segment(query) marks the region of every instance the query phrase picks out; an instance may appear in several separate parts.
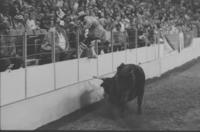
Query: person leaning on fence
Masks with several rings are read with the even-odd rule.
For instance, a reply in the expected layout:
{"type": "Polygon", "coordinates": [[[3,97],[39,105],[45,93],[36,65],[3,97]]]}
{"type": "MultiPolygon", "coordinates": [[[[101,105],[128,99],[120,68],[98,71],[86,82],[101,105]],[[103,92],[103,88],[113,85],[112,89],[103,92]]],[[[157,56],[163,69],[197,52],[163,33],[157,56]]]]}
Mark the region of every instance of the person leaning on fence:
{"type": "Polygon", "coordinates": [[[65,60],[67,57],[67,55],[66,55],[70,48],[69,43],[68,37],[65,31],[62,26],[63,26],[63,22],[61,21],[62,22],[57,22],[56,26],[54,27],[56,28],[51,27],[53,28],[50,28],[55,30],[50,30],[46,35],[44,41],[44,42],[41,47],[44,52],[47,52],[52,51],[54,42],[55,42],[55,47],[56,61],[58,61],[65,60]],[[53,38],[54,36],[55,38],[55,39],[53,38]]]}
{"type": "Polygon", "coordinates": [[[80,12],[79,15],[79,20],[84,23],[84,29],[87,30],[88,30],[88,32],[85,43],[90,49],[91,54],[88,56],[92,58],[96,58],[96,56],[97,56],[94,50],[94,44],[91,43],[92,41],[97,40],[101,40],[101,42],[105,43],[109,40],[108,39],[106,36],[106,31],[100,23],[97,17],[91,16],[87,16],[86,13],[82,12],[80,12]]]}

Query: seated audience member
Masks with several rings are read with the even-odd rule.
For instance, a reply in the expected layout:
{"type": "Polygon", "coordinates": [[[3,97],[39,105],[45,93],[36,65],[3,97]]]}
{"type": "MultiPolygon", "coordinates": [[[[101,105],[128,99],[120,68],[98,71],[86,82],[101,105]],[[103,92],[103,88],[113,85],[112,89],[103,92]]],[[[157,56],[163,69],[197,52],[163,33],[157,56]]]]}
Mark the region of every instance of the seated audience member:
{"type": "MultiPolygon", "coordinates": [[[[65,31],[62,26],[64,26],[62,22],[60,24],[60,22],[56,24],[55,29],[56,30],[51,30],[46,36],[44,44],[42,46],[42,50],[47,51],[52,51],[54,43],[55,41],[55,47],[56,61],[64,60],[67,59],[68,56],[66,55],[69,50],[70,46],[69,47],[69,42],[68,37],[65,31]],[[55,38],[55,39],[52,38],[56,37],[55,38]]],[[[54,27],[50,28],[53,29],[53,28],[54,27]]]]}

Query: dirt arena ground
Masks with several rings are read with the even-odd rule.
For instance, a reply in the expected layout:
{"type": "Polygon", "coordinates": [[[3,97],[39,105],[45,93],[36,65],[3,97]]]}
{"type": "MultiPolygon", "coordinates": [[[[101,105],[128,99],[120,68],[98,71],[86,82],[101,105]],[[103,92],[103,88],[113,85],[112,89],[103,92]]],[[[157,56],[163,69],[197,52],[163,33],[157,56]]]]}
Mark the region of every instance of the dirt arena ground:
{"type": "Polygon", "coordinates": [[[163,77],[147,82],[145,89],[145,92],[143,106],[143,114],[138,116],[136,112],[137,108],[136,101],[130,102],[127,110],[124,116],[119,116],[116,110],[111,107],[107,105],[102,101],[96,104],[92,107],[82,111],[76,112],[69,116],[64,117],[59,120],[42,127],[38,130],[200,130],[200,59],[191,62],[191,63],[184,66],[166,74],[163,77]]]}

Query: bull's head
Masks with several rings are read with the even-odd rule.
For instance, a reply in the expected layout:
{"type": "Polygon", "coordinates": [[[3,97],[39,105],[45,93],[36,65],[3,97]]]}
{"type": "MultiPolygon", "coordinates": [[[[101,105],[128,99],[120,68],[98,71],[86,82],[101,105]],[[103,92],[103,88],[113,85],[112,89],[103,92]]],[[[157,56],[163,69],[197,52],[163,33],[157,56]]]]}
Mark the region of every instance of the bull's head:
{"type": "Polygon", "coordinates": [[[109,102],[112,104],[119,106],[121,105],[121,102],[120,102],[118,97],[120,97],[117,95],[121,93],[117,93],[116,88],[117,88],[116,86],[115,77],[110,78],[106,78],[94,77],[95,79],[99,79],[103,81],[100,86],[103,87],[104,91],[104,98],[109,102]]]}
{"type": "Polygon", "coordinates": [[[102,80],[103,81],[100,86],[103,87],[104,91],[104,97],[108,97],[112,94],[112,90],[114,87],[114,79],[112,78],[103,78],[94,76],[93,78],[102,80]]]}

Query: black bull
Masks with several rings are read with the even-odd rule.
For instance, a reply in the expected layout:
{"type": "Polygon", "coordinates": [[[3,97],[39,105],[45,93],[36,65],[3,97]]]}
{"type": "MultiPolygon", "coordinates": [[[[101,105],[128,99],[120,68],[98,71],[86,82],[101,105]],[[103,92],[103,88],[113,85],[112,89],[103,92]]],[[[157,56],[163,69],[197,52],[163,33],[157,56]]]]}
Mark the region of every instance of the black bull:
{"type": "Polygon", "coordinates": [[[132,64],[124,64],[122,63],[117,69],[117,73],[111,78],[101,78],[95,77],[95,78],[103,80],[103,83],[100,85],[104,88],[104,92],[106,96],[107,94],[108,101],[112,104],[119,107],[123,112],[125,107],[125,106],[128,102],[133,100],[137,97],[138,110],[138,114],[140,114],[142,113],[142,109],[141,107],[144,93],[145,79],[145,74],[143,70],[140,66],[132,64]]]}

